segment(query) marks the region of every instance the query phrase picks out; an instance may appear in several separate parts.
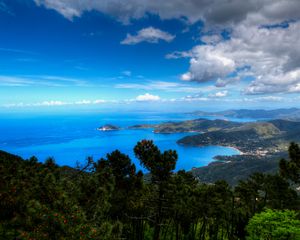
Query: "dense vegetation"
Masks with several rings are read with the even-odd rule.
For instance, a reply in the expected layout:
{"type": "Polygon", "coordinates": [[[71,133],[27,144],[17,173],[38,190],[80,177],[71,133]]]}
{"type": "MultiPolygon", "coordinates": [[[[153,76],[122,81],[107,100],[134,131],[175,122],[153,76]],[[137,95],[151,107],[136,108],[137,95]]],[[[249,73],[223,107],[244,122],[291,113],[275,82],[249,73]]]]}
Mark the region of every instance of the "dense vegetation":
{"type": "Polygon", "coordinates": [[[134,240],[149,239],[196,239],[288,239],[295,240],[300,239],[300,222],[299,218],[300,202],[299,196],[295,190],[300,181],[300,150],[297,144],[291,144],[289,150],[290,160],[280,160],[280,173],[272,175],[256,173],[232,188],[224,181],[218,181],[213,184],[204,184],[195,179],[191,174],[184,171],[173,173],[177,159],[177,153],[171,150],[162,152],[151,141],[143,140],[135,146],[134,151],[142,166],[151,173],[151,179],[145,182],[142,172],[136,170],[129,157],[116,150],[97,162],[88,157],[86,165],[76,168],[60,167],[50,158],[43,163],[38,162],[35,157],[25,160],[5,152],[0,152],[0,239],[115,239],[130,239],[134,240]]]}
{"type": "Polygon", "coordinates": [[[253,174],[257,172],[268,174],[276,174],[279,170],[279,160],[282,155],[259,157],[251,155],[235,155],[233,156],[220,156],[221,161],[216,161],[211,163],[207,166],[192,169],[191,172],[195,178],[202,182],[207,183],[213,183],[220,180],[224,180],[231,186],[236,186],[241,180],[245,180],[253,174]]]}
{"type": "Polygon", "coordinates": [[[247,154],[260,155],[261,150],[263,150],[268,154],[272,155],[284,150],[288,145],[290,141],[300,141],[300,122],[276,119],[278,120],[272,120],[265,122],[261,122],[239,123],[239,126],[228,128],[226,127],[212,131],[207,131],[203,133],[185,137],[179,140],[178,143],[186,145],[191,145],[202,146],[211,145],[232,146],[237,148],[247,154]]]}

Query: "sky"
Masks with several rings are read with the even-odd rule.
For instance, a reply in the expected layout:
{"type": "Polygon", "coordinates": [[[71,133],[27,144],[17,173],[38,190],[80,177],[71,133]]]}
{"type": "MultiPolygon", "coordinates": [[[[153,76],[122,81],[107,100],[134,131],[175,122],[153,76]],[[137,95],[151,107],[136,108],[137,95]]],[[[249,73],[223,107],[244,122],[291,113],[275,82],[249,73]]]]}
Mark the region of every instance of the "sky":
{"type": "Polygon", "coordinates": [[[8,113],[22,111],[43,111],[116,110],[145,110],[170,111],[213,110],[236,108],[263,108],[300,107],[300,11],[300,0],[294,0],[158,0],[30,0],[0,0],[0,111],[8,113]]]}

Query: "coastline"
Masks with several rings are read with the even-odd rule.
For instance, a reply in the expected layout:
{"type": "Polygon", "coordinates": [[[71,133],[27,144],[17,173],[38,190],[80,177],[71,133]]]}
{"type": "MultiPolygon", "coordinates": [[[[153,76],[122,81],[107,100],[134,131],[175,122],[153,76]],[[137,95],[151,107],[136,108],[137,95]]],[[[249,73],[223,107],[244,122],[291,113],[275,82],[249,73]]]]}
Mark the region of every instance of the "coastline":
{"type": "Polygon", "coordinates": [[[241,150],[236,147],[232,146],[226,146],[229,148],[236,150],[239,154],[237,155],[244,155],[245,153],[241,151],[241,150]]]}

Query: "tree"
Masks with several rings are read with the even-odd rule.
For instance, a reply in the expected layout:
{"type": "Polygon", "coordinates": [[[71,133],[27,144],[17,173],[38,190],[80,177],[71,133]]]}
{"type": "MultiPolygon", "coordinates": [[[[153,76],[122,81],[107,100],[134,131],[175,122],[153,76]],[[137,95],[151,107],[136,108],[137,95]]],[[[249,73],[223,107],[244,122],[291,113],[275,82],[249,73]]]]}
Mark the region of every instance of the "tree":
{"type": "Polygon", "coordinates": [[[98,161],[95,165],[96,172],[103,172],[110,175],[114,180],[114,188],[111,195],[109,202],[111,205],[109,212],[109,217],[114,220],[120,220],[125,223],[123,226],[124,237],[132,239],[136,238],[139,239],[142,234],[141,232],[142,228],[139,226],[142,226],[141,216],[143,215],[143,211],[141,201],[143,186],[143,173],[140,171],[137,172],[136,169],[135,164],[132,163],[128,155],[123,154],[118,150],[116,150],[111,153],[106,155],[106,159],[103,158],[98,161]]]}
{"type": "Polygon", "coordinates": [[[250,219],[249,223],[246,228],[249,235],[246,240],[259,240],[263,239],[270,240],[295,240],[300,239],[300,220],[298,220],[296,212],[288,210],[283,211],[267,209],[266,211],[259,213],[255,215],[250,219]]]}
{"type": "Polygon", "coordinates": [[[293,142],[292,142],[289,147],[289,156],[290,160],[288,161],[284,159],[281,159],[279,166],[280,166],[280,174],[284,177],[291,180],[296,183],[300,183],[300,150],[299,145],[293,142]]]}
{"type": "Polygon", "coordinates": [[[170,208],[168,217],[173,221],[173,229],[169,230],[170,234],[175,233],[176,240],[181,239],[181,235],[189,235],[189,239],[194,239],[196,228],[197,217],[198,219],[197,212],[195,206],[199,199],[195,199],[195,192],[199,183],[193,176],[191,173],[181,170],[174,174],[170,182],[168,196],[167,198],[169,203],[168,205],[170,208]]]}
{"type": "Polygon", "coordinates": [[[165,202],[165,197],[168,190],[168,186],[169,182],[172,172],[175,168],[178,156],[176,151],[171,150],[165,151],[161,153],[157,146],[150,140],[143,140],[138,142],[134,149],[135,156],[140,160],[142,166],[149,170],[151,174],[152,184],[158,187],[158,192],[156,200],[156,206],[154,226],[154,231],[153,240],[159,240],[160,236],[161,225],[163,220],[163,209],[165,202]]]}

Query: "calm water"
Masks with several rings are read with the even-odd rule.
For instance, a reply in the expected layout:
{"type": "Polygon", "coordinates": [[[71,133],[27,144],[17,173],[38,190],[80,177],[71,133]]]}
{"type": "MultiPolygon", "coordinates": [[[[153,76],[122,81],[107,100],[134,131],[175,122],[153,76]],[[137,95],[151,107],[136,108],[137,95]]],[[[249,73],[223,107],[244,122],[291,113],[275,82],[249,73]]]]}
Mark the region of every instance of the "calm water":
{"type": "Polygon", "coordinates": [[[134,157],[133,148],[138,141],[144,139],[152,139],[159,146],[161,150],[174,149],[178,152],[179,157],[176,169],[182,169],[189,170],[193,167],[197,167],[206,165],[213,160],[214,155],[230,155],[239,153],[236,150],[217,146],[201,147],[184,147],[176,144],[177,140],[190,134],[186,133],[174,134],[154,134],[151,129],[141,130],[126,130],[102,132],[95,129],[103,124],[113,124],[125,128],[136,124],[155,123],[159,123],[169,121],[178,121],[196,118],[196,116],[182,114],[128,113],[113,114],[103,113],[88,114],[65,116],[50,116],[28,117],[21,116],[17,117],[2,116],[0,119],[0,149],[6,151],[19,155],[25,158],[35,155],[40,161],[44,161],[49,156],[54,157],[56,161],[59,165],[64,165],[75,166],[76,162],[84,162],[87,156],[91,156],[96,160],[117,149],[130,156],[140,170],[139,161],[134,157]]]}

